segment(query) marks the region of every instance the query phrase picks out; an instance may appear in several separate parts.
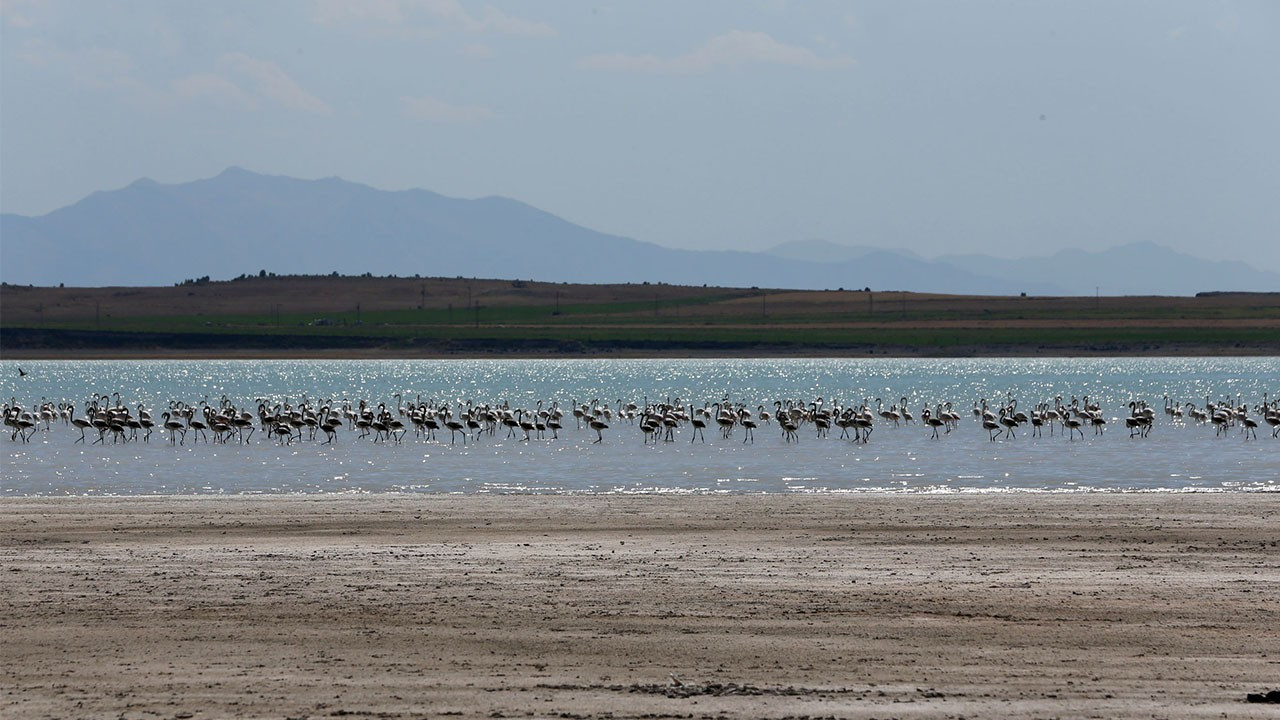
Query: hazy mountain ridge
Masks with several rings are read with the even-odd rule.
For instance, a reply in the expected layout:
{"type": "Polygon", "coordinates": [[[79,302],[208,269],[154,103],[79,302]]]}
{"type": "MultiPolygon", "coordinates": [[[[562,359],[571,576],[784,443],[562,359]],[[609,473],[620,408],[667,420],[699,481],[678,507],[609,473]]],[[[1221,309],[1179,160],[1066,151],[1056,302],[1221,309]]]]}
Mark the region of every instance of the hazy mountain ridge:
{"type": "Polygon", "coordinates": [[[1047,257],[1031,257],[1013,260],[979,255],[953,255],[940,257],[935,260],[975,273],[1007,277],[1036,278],[1062,286],[1066,295],[1085,295],[1099,293],[1108,295],[1190,295],[1209,290],[1263,292],[1280,290],[1280,275],[1258,270],[1242,262],[1208,260],[1180,253],[1153,242],[1139,241],[1118,246],[1099,252],[1090,252],[1078,249],[1066,249],[1047,257]]]}
{"type": "Polygon", "coordinates": [[[1280,290],[1280,275],[1257,271],[1241,263],[1215,263],[1176,253],[1154,244],[1134,244],[1095,254],[1068,250],[1047,258],[1004,260],[982,256],[957,256],[927,260],[908,252],[814,240],[787,242],[762,253],[731,251],[686,251],[593,231],[518,201],[500,197],[458,200],[425,190],[383,191],[336,178],[301,180],[231,168],[212,178],[170,185],[143,179],[119,190],[94,193],[81,201],[37,218],[5,214],[0,219],[0,280],[17,284],[90,286],[163,285],[202,276],[223,280],[262,269],[281,274],[354,274],[488,277],[589,283],[634,282],[817,289],[862,288],[965,294],[1092,294],[1097,286],[1109,294],[1191,294],[1204,290],[1280,290]],[[1137,273],[1133,269],[1161,263],[1160,273],[1137,273]]]}
{"type": "Polygon", "coordinates": [[[766,254],[788,259],[827,263],[832,262],[844,263],[859,260],[871,254],[888,252],[917,260],[922,259],[911,251],[858,245],[846,245],[819,239],[788,241],[765,250],[766,254]]]}

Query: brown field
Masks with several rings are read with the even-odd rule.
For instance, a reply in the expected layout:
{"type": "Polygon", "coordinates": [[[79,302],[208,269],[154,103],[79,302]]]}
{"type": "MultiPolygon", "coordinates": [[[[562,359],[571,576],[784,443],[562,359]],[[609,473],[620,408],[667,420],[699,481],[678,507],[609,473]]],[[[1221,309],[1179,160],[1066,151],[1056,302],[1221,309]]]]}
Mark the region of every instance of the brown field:
{"type": "Polygon", "coordinates": [[[103,319],[145,316],[231,315],[268,313],[274,305],[282,305],[281,312],[319,315],[353,311],[358,304],[363,312],[428,308],[445,309],[452,305],[460,311],[476,303],[489,307],[554,305],[559,292],[563,303],[600,303],[681,299],[707,296],[718,289],[662,285],[574,285],[486,279],[328,277],[324,276],[288,276],[158,287],[63,288],[4,286],[0,294],[3,324],[12,325],[61,320],[92,321],[100,310],[103,319]]]}
{"type": "Polygon", "coordinates": [[[194,356],[435,356],[504,354],[508,345],[525,342],[522,351],[538,354],[688,354],[851,353],[971,355],[998,354],[1280,354],[1280,293],[1222,294],[1199,297],[1037,297],[940,295],[893,291],[833,290],[821,291],[677,286],[662,284],[578,285],[489,279],[333,277],[253,278],[162,287],[54,288],[5,285],[0,290],[0,326],[5,354],[12,357],[194,356]],[[264,348],[263,337],[276,338],[264,348]]]}
{"type": "MultiPolygon", "coordinates": [[[[875,290],[809,291],[780,289],[701,287],[655,284],[580,285],[488,279],[328,277],[308,276],[270,278],[157,287],[58,288],[5,285],[0,291],[0,322],[12,326],[60,320],[91,321],[99,311],[103,317],[169,316],[264,313],[278,303],[284,312],[319,314],[351,311],[357,304],[364,311],[456,308],[460,311],[475,303],[486,307],[553,306],[558,300],[562,304],[646,303],[733,296],[700,313],[755,320],[763,314],[770,315],[823,314],[863,315],[863,321],[892,322],[896,316],[929,312],[990,313],[1002,311],[1049,312],[1079,317],[1083,323],[1089,313],[1138,313],[1154,310],[1202,314],[1207,310],[1226,311],[1264,306],[1280,311],[1280,293],[1235,293],[1201,297],[1138,296],[1066,297],[966,296],[875,290]]],[[[1280,327],[1280,317],[1271,317],[1270,327],[1280,327]]]]}

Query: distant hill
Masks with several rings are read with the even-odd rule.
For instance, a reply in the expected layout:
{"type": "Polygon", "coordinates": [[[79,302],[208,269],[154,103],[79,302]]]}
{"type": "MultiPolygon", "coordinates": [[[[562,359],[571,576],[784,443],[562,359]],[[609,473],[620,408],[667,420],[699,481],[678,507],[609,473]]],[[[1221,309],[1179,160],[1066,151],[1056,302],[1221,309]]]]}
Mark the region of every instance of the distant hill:
{"type": "Polygon", "coordinates": [[[487,277],[576,283],[663,282],[675,284],[813,289],[862,288],[966,294],[1093,294],[1095,285],[1112,294],[1191,294],[1205,290],[1280,290],[1280,276],[1258,272],[1239,264],[1209,263],[1153,246],[1132,246],[1125,268],[1166,267],[1158,273],[1136,273],[1128,280],[1107,274],[1115,261],[1082,254],[1014,261],[971,256],[926,260],[908,253],[811,241],[783,244],[766,253],[683,251],[590,230],[508,198],[454,199],[424,190],[389,192],[338,179],[300,180],[231,168],[211,179],[168,185],[144,179],[118,190],[94,193],[79,202],[40,217],[0,215],[0,280],[16,284],[87,286],[171,284],[189,278],[227,279],[264,270],[280,274],[353,274],[487,277]],[[1198,276],[1182,267],[1199,266],[1198,276]],[[1172,255],[1176,272],[1166,268],[1172,255]]]}
{"type": "Polygon", "coordinates": [[[1241,262],[1208,260],[1180,253],[1152,242],[1135,242],[1096,252],[1068,248],[1050,256],[1007,260],[978,255],[943,256],[935,260],[973,273],[1041,280],[1063,287],[1066,295],[1085,295],[1099,293],[1106,295],[1190,295],[1209,290],[1227,291],[1268,292],[1280,290],[1280,275],[1257,270],[1241,262]]]}
{"type": "Polygon", "coordinates": [[[789,241],[768,249],[766,253],[775,257],[821,263],[843,263],[861,260],[871,255],[888,252],[915,260],[922,259],[909,251],[857,245],[846,245],[819,239],[789,241]]]}

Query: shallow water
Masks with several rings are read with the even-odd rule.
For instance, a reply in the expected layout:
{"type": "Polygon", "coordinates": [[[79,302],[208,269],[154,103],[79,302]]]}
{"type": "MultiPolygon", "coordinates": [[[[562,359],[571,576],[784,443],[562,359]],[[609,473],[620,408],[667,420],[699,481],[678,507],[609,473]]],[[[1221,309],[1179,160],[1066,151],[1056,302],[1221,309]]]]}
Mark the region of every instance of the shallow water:
{"type": "Polygon", "coordinates": [[[75,402],[80,411],[89,398],[107,394],[132,407],[143,404],[157,415],[173,401],[219,404],[224,399],[252,412],[259,403],[399,403],[419,398],[457,407],[480,403],[569,408],[584,401],[617,410],[620,403],[675,400],[699,407],[724,400],[772,410],[779,401],[849,405],[905,402],[913,413],[948,402],[965,417],[954,431],[935,440],[919,423],[896,426],[879,421],[867,444],[818,435],[811,424],[801,428],[799,442],[785,443],[776,423],[760,426],[753,443],[744,443],[741,427],[727,440],[709,427],[705,443],[692,441],[689,427],[678,429],[674,442],[646,444],[639,427],[615,417],[601,442],[567,416],[559,440],[509,440],[504,432],[451,446],[447,430],[430,442],[408,433],[402,443],[373,443],[345,429],[331,445],[308,441],[282,446],[259,434],[248,444],[194,442],[174,446],[159,432],[146,442],[92,444],[76,442],[80,431],[60,423],[34,433],[29,444],[0,437],[0,495],[398,492],[911,492],[1280,490],[1280,444],[1259,417],[1258,440],[1246,439],[1238,427],[1216,437],[1213,426],[1170,421],[1162,411],[1167,397],[1178,403],[1245,402],[1252,408],[1280,393],[1280,358],[1115,358],[1111,359],[905,359],[264,361],[0,361],[0,397],[29,407],[44,400],[75,402]],[[1017,438],[992,442],[969,411],[983,397],[995,406],[1015,397],[1023,410],[1058,397],[1097,401],[1109,420],[1104,435],[1086,427],[1084,440],[1019,429],[1017,438]],[[1147,439],[1131,439],[1122,422],[1131,401],[1144,401],[1156,409],[1156,425],[1147,439]]]}

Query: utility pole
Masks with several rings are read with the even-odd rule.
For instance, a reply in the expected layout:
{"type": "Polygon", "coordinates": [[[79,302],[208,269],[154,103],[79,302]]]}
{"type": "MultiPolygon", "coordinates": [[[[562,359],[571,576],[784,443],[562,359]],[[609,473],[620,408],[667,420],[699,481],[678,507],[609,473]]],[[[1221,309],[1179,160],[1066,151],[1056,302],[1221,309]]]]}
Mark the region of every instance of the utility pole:
{"type": "Polygon", "coordinates": [[[475,327],[477,330],[479,326],[480,306],[477,302],[474,306],[475,322],[475,327]]]}

